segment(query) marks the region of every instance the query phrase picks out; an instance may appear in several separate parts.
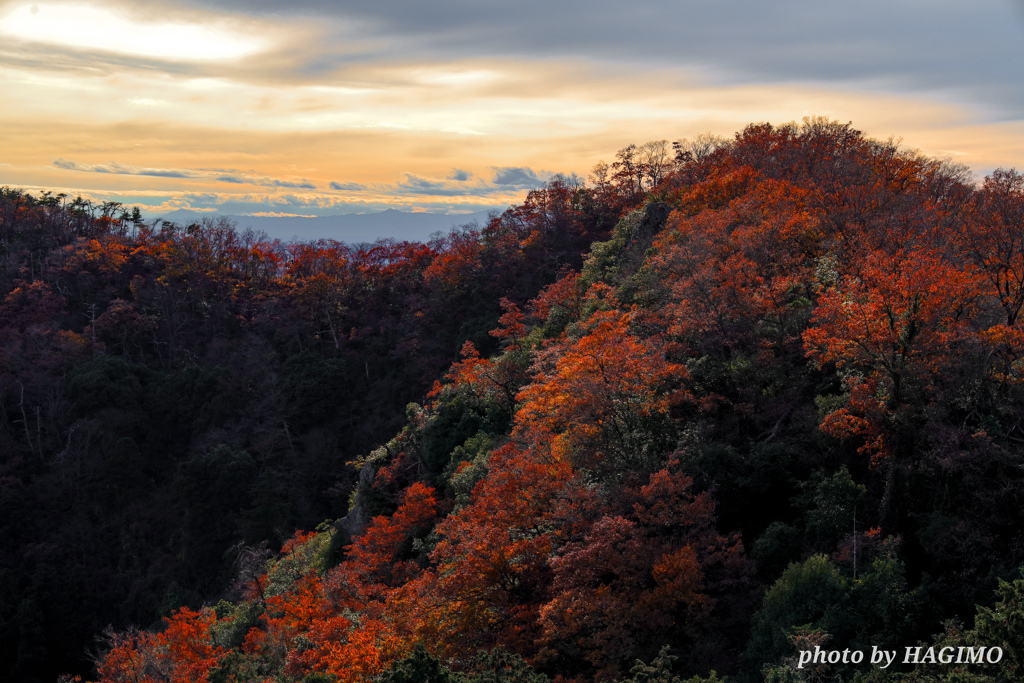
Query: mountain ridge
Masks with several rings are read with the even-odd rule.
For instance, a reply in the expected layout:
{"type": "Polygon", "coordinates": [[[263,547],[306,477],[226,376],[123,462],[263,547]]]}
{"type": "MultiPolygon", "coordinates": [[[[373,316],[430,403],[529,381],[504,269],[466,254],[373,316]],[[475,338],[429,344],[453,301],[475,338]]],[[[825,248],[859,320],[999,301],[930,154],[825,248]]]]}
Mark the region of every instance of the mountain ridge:
{"type": "Polygon", "coordinates": [[[254,216],[178,210],[167,213],[154,219],[183,224],[210,219],[216,220],[222,218],[232,221],[242,230],[249,228],[267,233],[268,237],[286,242],[299,242],[332,239],[350,244],[368,243],[388,238],[398,241],[427,242],[435,232],[447,233],[458,227],[469,224],[485,225],[493,211],[478,212],[467,214],[434,214],[422,212],[404,212],[392,208],[378,213],[311,217],[289,216],[254,216]]]}

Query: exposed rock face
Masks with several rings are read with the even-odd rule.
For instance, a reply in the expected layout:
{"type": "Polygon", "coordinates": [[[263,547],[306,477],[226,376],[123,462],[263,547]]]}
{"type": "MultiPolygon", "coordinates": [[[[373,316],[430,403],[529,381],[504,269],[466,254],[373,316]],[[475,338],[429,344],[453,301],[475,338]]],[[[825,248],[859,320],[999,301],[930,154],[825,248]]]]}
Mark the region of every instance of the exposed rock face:
{"type": "Polygon", "coordinates": [[[372,484],[376,472],[371,463],[367,462],[360,471],[358,484],[356,492],[355,503],[347,515],[338,521],[336,525],[338,536],[336,543],[341,547],[349,545],[355,537],[359,536],[367,527],[370,521],[370,515],[362,491],[367,490],[372,484]]]}
{"type": "Polygon", "coordinates": [[[642,265],[647,250],[653,242],[655,235],[663,229],[673,208],[666,202],[650,202],[645,206],[643,215],[639,222],[634,228],[627,244],[624,249],[623,263],[629,272],[634,272],[642,265]]]}

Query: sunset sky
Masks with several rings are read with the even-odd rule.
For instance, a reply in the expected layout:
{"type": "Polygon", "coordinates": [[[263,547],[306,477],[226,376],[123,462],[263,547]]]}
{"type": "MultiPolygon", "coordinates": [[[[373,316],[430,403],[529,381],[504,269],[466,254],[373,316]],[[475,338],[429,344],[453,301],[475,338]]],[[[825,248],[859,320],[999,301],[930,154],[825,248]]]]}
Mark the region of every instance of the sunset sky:
{"type": "Polygon", "coordinates": [[[905,147],[968,164],[980,177],[998,166],[1024,168],[1024,4],[1018,0],[816,0],[631,0],[520,0],[500,3],[475,0],[333,0],[174,2],[0,1],[0,184],[35,192],[47,190],[141,206],[149,216],[179,208],[235,214],[324,215],[399,210],[458,213],[505,207],[557,172],[586,177],[594,165],[630,143],[686,138],[705,132],[730,136],[749,122],[783,123],[816,114],[852,124],[873,138],[901,137],[905,147]]]}

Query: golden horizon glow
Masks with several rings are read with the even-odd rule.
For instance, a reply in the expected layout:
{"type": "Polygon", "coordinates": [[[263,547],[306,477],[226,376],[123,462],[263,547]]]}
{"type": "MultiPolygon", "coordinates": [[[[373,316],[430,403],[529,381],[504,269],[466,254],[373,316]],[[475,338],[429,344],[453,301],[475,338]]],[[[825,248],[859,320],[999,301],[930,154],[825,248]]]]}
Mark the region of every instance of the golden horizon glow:
{"type": "Polygon", "coordinates": [[[999,167],[1024,167],[1024,120],[987,118],[981,105],[938,92],[906,92],[863,81],[802,81],[726,82],[696,64],[629,65],[551,54],[490,56],[401,53],[396,36],[382,38],[366,18],[321,23],[308,16],[250,17],[155,4],[143,20],[137,9],[72,2],[0,2],[0,86],[5,96],[0,112],[0,185],[45,189],[104,200],[142,204],[149,213],[174,209],[293,216],[397,209],[463,213],[520,202],[529,188],[558,173],[587,176],[599,161],[612,161],[617,150],[631,143],[685,138],[706,132],[729,137],[750,123],[799,121],[807,115],[847,121],[874,139],[900,138],[906,148],[964,163],[980,177],[999,167]]]}

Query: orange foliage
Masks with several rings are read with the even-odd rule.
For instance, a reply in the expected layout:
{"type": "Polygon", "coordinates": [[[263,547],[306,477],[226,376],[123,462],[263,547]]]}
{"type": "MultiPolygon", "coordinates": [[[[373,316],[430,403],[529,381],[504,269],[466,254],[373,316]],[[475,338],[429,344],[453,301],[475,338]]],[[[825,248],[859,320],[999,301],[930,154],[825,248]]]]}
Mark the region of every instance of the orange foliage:
{"type": "MultiPolygon", "coordinates": [[[[819,428],[837,438],[857,438],[875,466],[901,452],[894,427],[903,411],[932,402],[946,370],[982,347],[990,377],[1009,383],[1023,380],[1024,335],[1015,324],[1024,303],[1024,247],[1019,242],[1024,182],[1011,171],[990,178],[958,235],[947,230],[954,220],[940,195],[926,196],[924,180],[941,181],[942,167],[890,144],[870,142],[848,125],[810,121],[803,127],[753,124],[717,153],[714,169],[691,159],[662,189],[675,208],[634,280],[651,286],[633,299],[658,304],[621,311],[610,285],[598,282],[585,294],[575,272],[546,288],[523,310],[549,327],[546,340],[531,350],[527,315],[507,298],[494,336],[506,341],[500,357],[483,359],[471,341],[429,395],[434,403],[411,419],[424,421],[454,393],[516,410],[509,439],[489,434],[501,446],[471,465],[486,470],[467,503],[447,515],[433,488],[420,481],[407,487],[394,514],[376,517],[347,549],[345,561],[322,576],[311,571],[265,601],[266,611],[243,645],[245,656],[264,657],[295,679],[315,671],[345,681],[368,681],[423,639],[443,658],[461,666],[480,648],[503,647],[537,661],[586,663],[598,679],[619,676],[643,648],[669,636],[686,648],[714,629],[718,605],[746,589],[750,570],[738,538],[718,534],[711,494],[693,492],[693,481],[665,461],[678,442],[678,405],[692,399],[689,373],[677,355],[754,357],[764,367],[785,353],[842,376],[846,403],[824,417],[819,428]],[[992,325],[992,309],[1006,324],[992,325]]],[[[153,251],[176,265],[165,274],[193,285],[222,281],[222,267],[269,279],[277,270],[291,302],[311,314],[339,348],[347,339],[338,325],[356,287],[383,295],[404,283],[427,283],[436,297],[471,292],[473,282],[488,275],[481,254],[523,257],[572,232],[584,233],[585,203],[603,194],[619,208],[639,203],[650,185],[636,148],[626,148],[592,193],[563,178],[477,232],[468,230],[422,245],[389,241],[356,251],[332,242],[291,247],[286,259],[271,246],[242,250],[225,236],[178,240],[153,251]]],[[[214,615],[181,610],[163,633],[118,635],[100,668],[103,681],[184,680],[202,680],[224,652],[209,642],[214,615]]],[[[122,251],[94,240],[63,253],[64,262],[117,268],[122,251]]],[[[24,285],[3,305],[30,318],[27,302],[61,303],[45,285],[24,285]]],[[[377,474],[377,483],[395,482],[406,450],[377,474]]],[[[755,442],[767,444],[794,411],[789,410],[755,442]]],[[[313,536],[298,534],[283,550],[293,552],[313,536]]],[[[128,320],[133,308],[120,302],[110,308],[128,320]]],[[[699,398],[705,405],[728,400],[710,392],[699,398]]]]}
{"type": "Polygon", "coordinates": [[[514,407],[518,388],[527,381],[524,363],[508,353],[494,359],[481,358],[473,342],[466,341],[461,350],[463,360],[453,364],[445,376],[446,384],[437,381],[427,396],[432,399],[436,399],[443,395],[446,390],[467,393],[484,402],[492,401],[502,404],[510,410],[514,407]]]}
{"type": "Polygon", "coordinates": [[[86,272],[97,275],[108,276],[118,273],[128,261],[129,247],[122,239],[111,236],[107,236],[95,239],[80,240],[56,252],[52,259],[60,272],[71,275],[86,272]]]}
{"type": "Polygon", "coordinates": [[[488,462],[489,474],[474,490],[472,503],[448,516],[435,530],[440,539],[430,558],[438,565],[432,575],[422,577],[414,588],[420,591],[430,609],[422,617],[419,632],[430,635],[451,656],[468,656],[480,648],[499,643],[515,651],[528,652],[516,636],[530,632],[532,620],[529,604],[537,599],[531,587],[545,572],[546,563],[556,541],[545,528],[544,520],[573,475],[573,470],[566,462],[550,458],[539,452],[526,452],[510,444],[494,452],[488,462]]]}
{"type": "Polygon", "coordinates": [[[516,305],[503,296],[499,302],[504,312],[499,319],[500,327],[490,331],[491,335],[500,339],[504,339],[510,342],[516,342],[522,339],[526,335],[527,329],[523,322],[524,316],[516,305]]]}
{"type": "Polygon", "coordinates": [[[651,316],[667,327],[668,333],[693,347],[710,350],[729,349],[757,334],[776,344],[789,342],[788,331],[800,317],[800,307],[793,304],[808,294],[813,258],[819,254],[823,237],[818,216],[809,206],[808,191],[783,180],[750,180],[746,193],[718,211],[705,211],[690,217],[678,210],[671,215],[665,230],[655,241],[657,253],[647,261],[655,288],[666,287],[666,305],[651,316]]]}
{"type": "Polygon", "coordinates": [[[373,519],[365,531],[348,549],[346,562],[338,574],[351,584],[362,587],[363,597],[380,597],[382,589],[403,584],[419,572],[419,567],[414,563],[399,558],[403,545],[415,535],[424,531],[432,525],[438,514],[438,502],[432,489],[421,482],[415,482],[405,490],[400,506],[391,517],[379,516],[373,519]]]}
{"type": "Polygon", "coordinates": [[[114,636],[112,649],[97,666],[102,683],[205,683],[211,670],[225,653],[224,649],[213,645],[210,638],[210,628],[217,619],[211,611],[195,612],[184,606],[165,622],[166,628],[161,634],[133,633],[114,636]]]}
{"type": "Polygon", "coordinates": [[[692,495],[690,478],[664,469],[651,475],[648,485],[625,491],[624,500],[633,500],[632,510],[623,515],[606,514],[594,523],[582,541],[567,543],[550,562],[553,572],[550,600],[539,610],[546,644],[560,653],[585,659],[595,666],[597,679],[615,678],[645,645],[653,640],[694,635],[707,626],[715,599],[708,594],[712,586],[705,573],[705,567],[717,574],[719,565],[734,565],[726,573],[734,580],[744,572],[738,540],[721,538],[714,528],[714,507],[707,493],[692,495]]]}
{"type": "Polygon", "coordinates": [[[438,282],[444,291],[451,292],[482,271],[481,253],[483,248],[478,231],[454,232],[439,243],[440,248],[437,254],[423,273],[424,281],[428,283],[438,282]]]}
{"type": "Polygon", "coordinates": [[[52,287],[43,281],[38,280],[33,282],[18,281],[16,286],[7,295],[0,304],[0,328],[5,327],[24,331],[34,327],[38,329],[52,328],[56,326],[54,318],[62,312],[66,304],[65,299],[54,292],[52,287]]]}
{"type": "Polygon", "coordinates": [[[636,454],[628,436],[643,422],[667,416],[672,403],[688,396],[681,384],[688,376],[683,366],[666,361],[663,348],[653,341],[635,336],[629,331],[630,315],[613,310],[595,312],[588,322],[586,331],[578,340],[566,339],[543,352],[539,358],[533,382],[522,390],[518,397],[522,405],[516,416],[516,436],[524,439],[549,441],[554,457],[594,466],[605,461],[629,462],[636,454]]]}
{"type": "Polygon", "coordinates": [[[849,276],[821,293],[811,326],[803,335],[806,353],[816,364],[833,363],[840,369],[848,367],[859,374],[847,380],[850,396],[848,405],[827,417],[821,428],[839,438],[860,434],[867,440],[861,449],[872,454],[876,461],[891,452],[885,437],[887,414],[902,405],[911,393],[928,391],[942,369],[957,362],[963,349],[975,341],[971,318],[978,298],[977,278],[973,272],[949,264],[933,251],[923,248],[891,255],[878,252],[870,253],[859,268],[859,276],[849,276]]]}
{"type": "Polygon", "coordinates": [[[553,312],[560,310],[565,317],[571,319],[577,318],[581,311],[582,299],[577,285],[579,274],[572,271],[564,273],[555,283],[544,288],[539,295],[529,302],[529,310],[531,315],[541,321],[547,321],[553,312]]]}
{"type": "Polygon", "coordinates": [[[998,302],[1004,311],[1006,324],[1013,327],[1024,304],[1024,176],[1013,171],[999,169],[987,179],[975,199],[973,210],[957,236],[959,244],[969,258],[978,266],[987,290],[998,302]]]}

